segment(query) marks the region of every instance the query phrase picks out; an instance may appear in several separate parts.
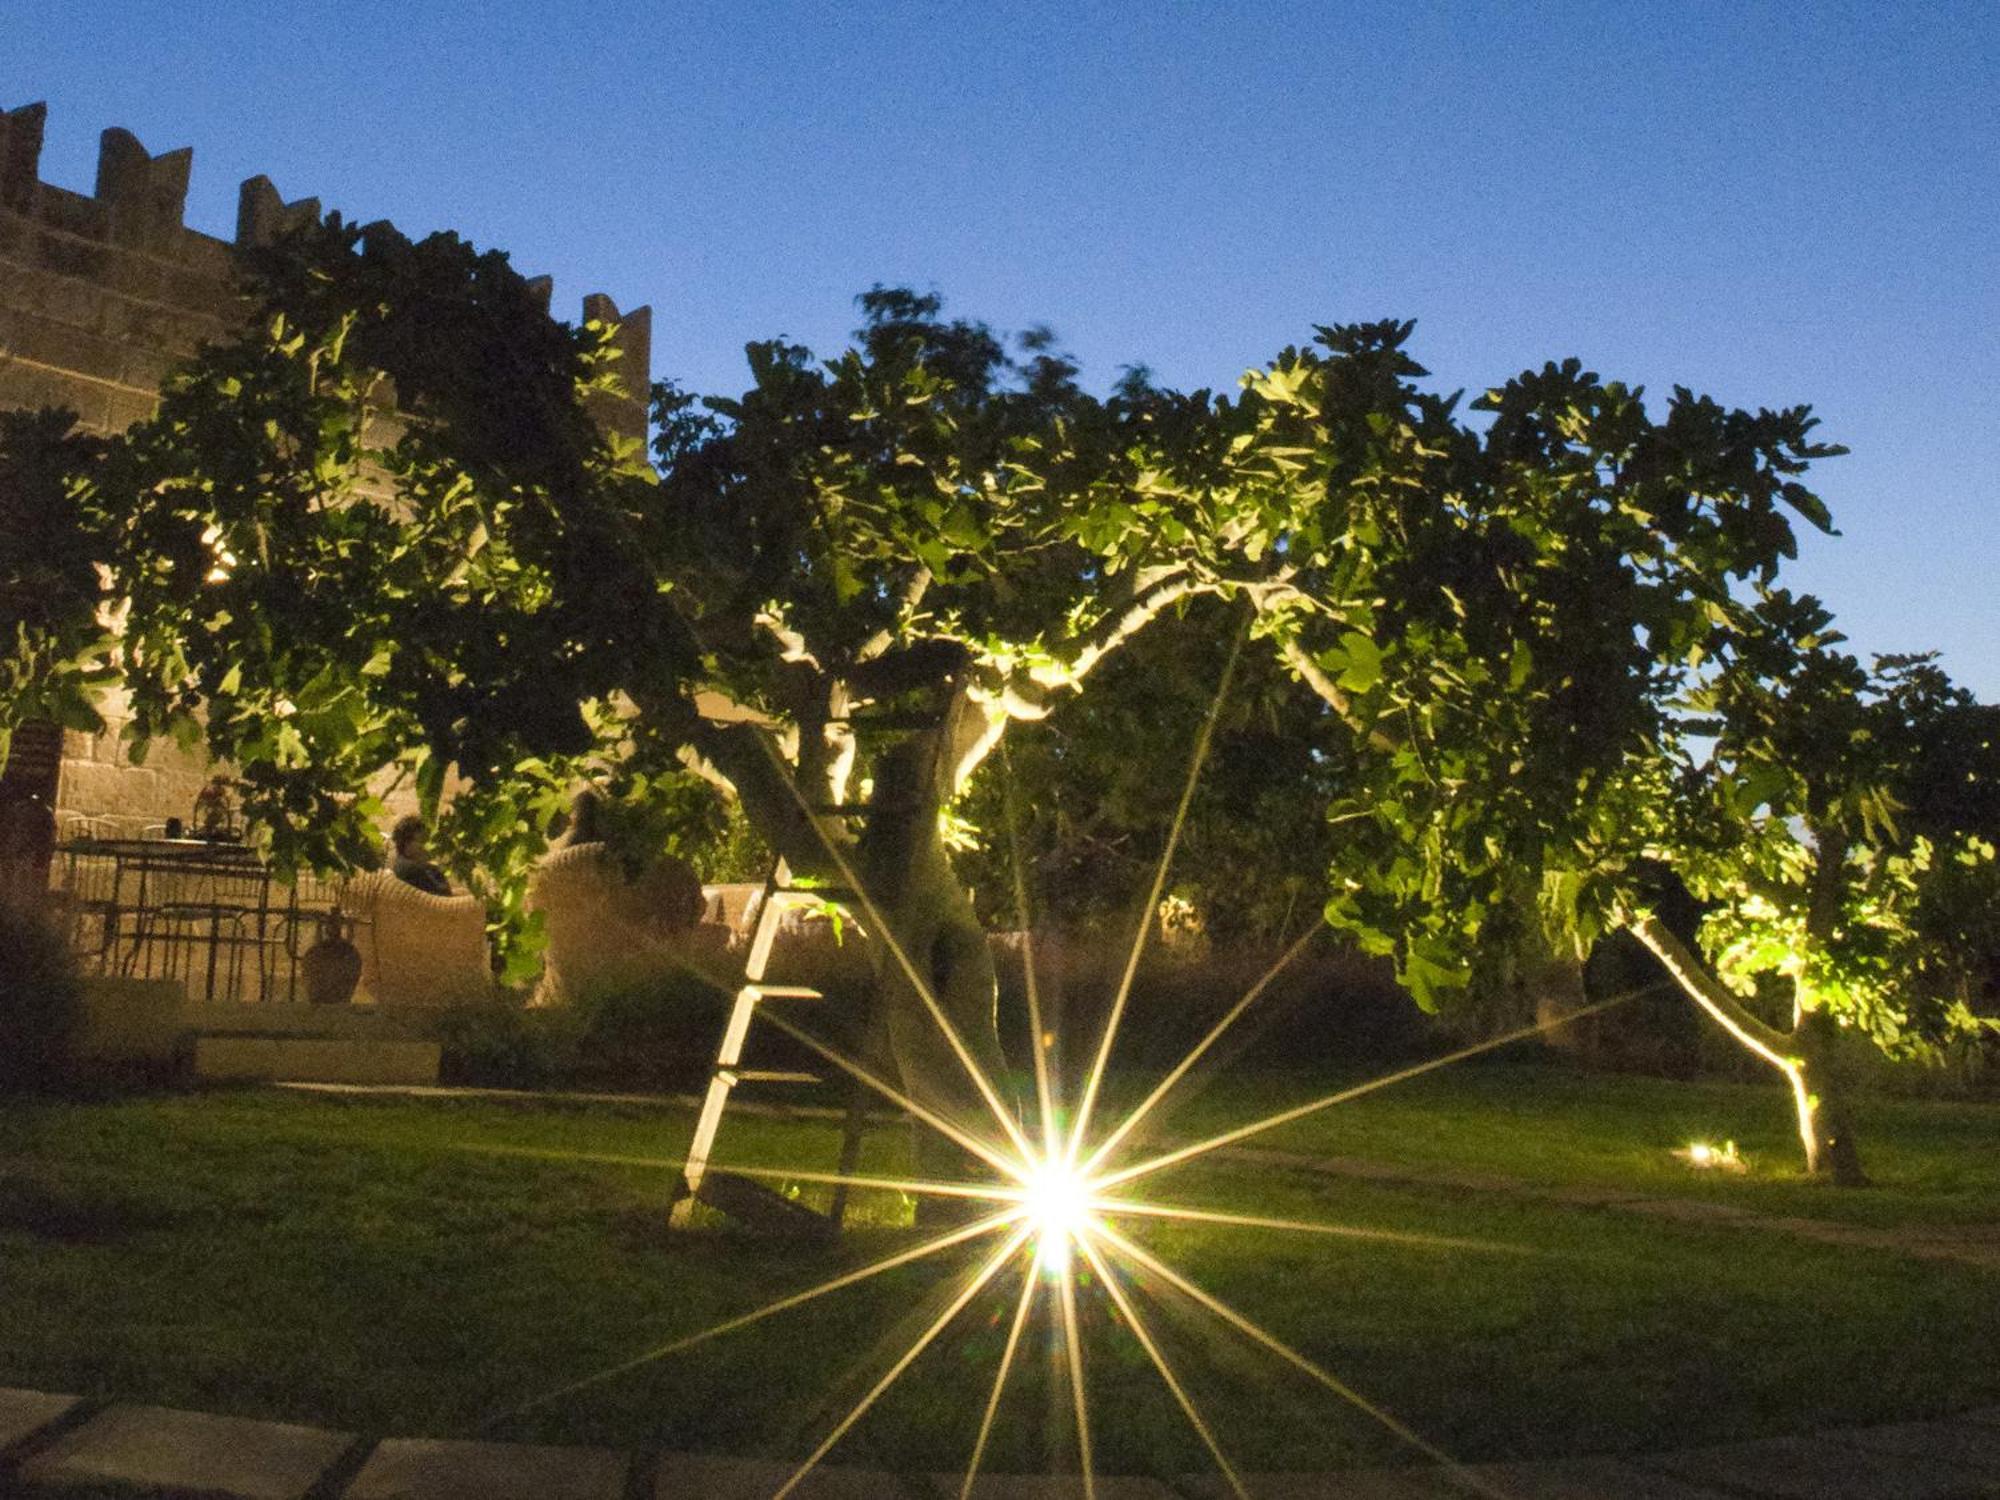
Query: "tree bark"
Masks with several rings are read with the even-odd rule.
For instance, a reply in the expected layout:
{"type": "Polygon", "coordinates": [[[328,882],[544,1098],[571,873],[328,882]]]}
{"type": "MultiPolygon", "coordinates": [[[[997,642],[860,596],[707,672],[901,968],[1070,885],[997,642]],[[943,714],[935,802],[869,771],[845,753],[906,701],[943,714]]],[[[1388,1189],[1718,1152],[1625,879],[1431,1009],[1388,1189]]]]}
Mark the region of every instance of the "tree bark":
{"type": "MultiPolygon", "coordinates": [[[[879,935],[870,950],[876,976],[876,1014],[904,1090],[915,1100],[978,1139],[991,1140],[1002,1130],[970,1069],[978,1068],[996,1095],[1007,1088],[998,1031],[996,973],[986,936],[940,836],[938,816],[950,782],[948,722],[887,750],[876,763],[868,817],[858,843],[857,871],[878,911],[965,1050],[962,1058],[914,981],[879,935]]],[[[919,1169],[925,1177],[966,1177],[968,1158],[956,1145],[935,1131],[919,1130],[919,1169]]]]}
{"type": "MultiPolygon", "coordinates": [[[[1795,979],[1794,1047],[1812,1081],[1815,1132],[1819,1161],[1837,1186],[1863,1186],[1867,1184],[1852,1119],[1841,1031],[1834,1018],[1815,1002],[1815,998],[1803,981],[1795,979]]],[[[1839,926],[1849,842],[1840,832],[1813,827],[1811,831],[1816,847],[1807,923],[1807,942],[1814,950],[1830,942],[1839,926]]]]}
{"type": "Polygon", "coordinates": [[[1817,1011],[1801,1011],[1799,1024],[1790,1035],[1775,1029],[1751,1014],[1658,918],[1649,915],[1631,920],[1627,927],[1648,948],[1691,1000],[1749,1050],[1779,1071],[1790,1085],[1799,1135],[1810,1174],[1827,1174],[1837,1186],[1865,1185],[1836,1060],[1833,1055],[1833,1019],[1817,1011]]]}
{"type": "Polygon", "coordinates": [[[1833,1017],[1821,1009],[1800,1009],[1793,1034],[1794,1049],[1808,1093],[1809,1118],[1802,1118],[1801,1131],[1810,1130],[1813,1138],[1811,1154],[1816,1163],[1813,1170],[1828,1174],[1836,1187],[1868,1186],[1852,1119],[1850,1093],[1841,1055],[1845,1041],[1833,1017]]]}

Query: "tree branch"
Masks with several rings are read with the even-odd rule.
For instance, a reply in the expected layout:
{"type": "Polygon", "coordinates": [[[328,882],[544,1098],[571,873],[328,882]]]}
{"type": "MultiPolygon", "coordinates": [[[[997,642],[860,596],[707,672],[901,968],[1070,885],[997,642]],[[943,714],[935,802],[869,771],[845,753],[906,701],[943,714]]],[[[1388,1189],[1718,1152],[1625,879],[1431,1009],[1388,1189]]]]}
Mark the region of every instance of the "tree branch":
{"type": "Polygon", "coordinates": [[[1790,1053],[1790,1038],[1751,1014],[1657,916],[1650,914],[1627,920],[1629,930],[1656,958],[1692,1001],[1746,1047],[1789,1076],[1796,1074],[1798,1062],[1790,1053]]]}

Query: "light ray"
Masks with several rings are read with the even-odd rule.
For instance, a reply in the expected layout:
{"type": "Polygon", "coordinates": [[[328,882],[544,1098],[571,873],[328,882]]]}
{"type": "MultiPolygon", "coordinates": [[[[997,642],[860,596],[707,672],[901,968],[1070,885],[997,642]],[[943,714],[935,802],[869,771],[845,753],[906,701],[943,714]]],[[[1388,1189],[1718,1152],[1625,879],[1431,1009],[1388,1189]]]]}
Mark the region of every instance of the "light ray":
{"type": "Polygon", "coordinates": [[[1547,1253],[1534,1247],[1497,1242],[1248,1215],[1120,1199],[1093,1199],[1089,1206],[1094,1215],[1115,1217],[1129,1215],[1226,1226],[1307,1233],[1333,1237],[1389,1242],[1413,1247],[1526,1255],[1541,1255],[1547,1253]]]}
{"type": "Polygon", "coordinates": [[[768,736],[757,737],[780,773],[780,777],[846,884],[863,909],[871,932],[884,943],[1010,1142],[1023,1157],[1030,1155],[1032,1150],[1012,1111],[1005,1106],[990,1078],[976,1060],[941,1005],[929,983],[921,975],[846,856],[809,804],[768,736]]]}
{"type": "Polygon", "coordinates": [[[483,1429],[603,1383],[649,1364],[800,1306],[815,1299],[994,1232],[1020,1220],[1025,1211],[1017,1208],[967,1224],[915,1246],[691,1335],[668,1342],[614,1366],[542,1394],[494,1416],[482,1425],[483,1429]]]}
{"type": "Polygon", "coordinates": [[[1446,1469],[1455,1481],[1492,1500],[1509,1500],[1508,1496],[1465,1468],[1449,1455],[1315,1362],[1173,1269],[1112,1227],[1100,1225],[1096,1231],[1106,1242],[1143,1269],[1179,1291],[1270,1352],[1342,1398],[1409,1445],[1446,1469]]]}
{"type": "Polygon", "coordinates": [[[1019,931],[1021,935],[1025,983],[1038,1109],[1042,1126],[1045,1156],[1053,1158],[1059,1149],[1058,1124],[1047,1052],[1050,1039],[1044,1030],[1032,935],[1032,927],[1019,834],[1016,802],[1017,790],[1006,740],[1003,736],[1000,747],[1004,779],[1003,806],[1007,825],[1019,931]]]}
{"type": "Polygon", "coordinates": [[[1104,1025],[1101,1041],[1090,1068],[1070,1133],[1067,1159],[1074,1166],[1080,1154],[1088,1125],[1161,896],[1208,750],[1252,621],[1248,615],[1233,644],[1215,694],[1197,736],[1184,785],[1146,903],[1141,910],[1132,948],[1104,1025]]]}
{"type": "Polygon", "coordinates": [[[1650,985],[1580,1008],[1554,1020],[1536,1023],[1320,1098],[1092,1179],[1094,1188],[1102,1191],[1131,1181],[1387,1087],[1596,1014],[1663,986],[1650,985]]]}
{"type": "Polygon", "coordinates": [[[784,1500],[836,1444],[974,1298],[1026,1242],[1034,1229],[1025,1225],[1016,1230],[1003,1247],[979,1269],[903,1355],[899,1357],[775,1493],[772,1500],[784,1500]]]}
{"type": "MultiPolygon", "coordinates": [[[[1022,1159],[1011,1158],[936,1112],[922,1105],[869,1070],[774,1011],[765,1010],[760,1018],[851,1075],[986,1162],[1004,1175],[1024,1182],[1026,1178],[1026,1168],[1022,1159]]],[[[1022,1157],[1030,1155],[1024,1146],[1022,1157]]]]}
{"type": "Polygon", "coordinates": [[[1080,1472],[1085,1500],[1095,1500],[1094,1454],[1090,1428],[1082,1349],[1075,1297],[1074,1277],[1066,1266],[1058,1278],[1058,1293],[1078,1444],[1080,1472]]]}
{"type": "Polygon", "coordinates": [[[1140,1105],[1126,1115],[1112,1132],[1094,1150],[1082,1170],[1087,1175],[1095,1171],[1127,1136],[1133,1131],[1199,1060],[1234,1024],[1276,978],[1326,929],[1324,923],[1316,920],[1280,956],[1175,1068],[1169,1072],[1140,1105]]]}
{"type": "Polygon", "coordinates": [[[1252,1499],[1211,1429],[1153,1338],[1140,1315],[1099,1250],[1089,1237],[1080,1237],[1084,1252],[1105,1287],[1108,1296],[1124,1315],[1135,1339],[1148,1356],[1189,1422],[1203,1442],[1231,1490],[1241,1500],[1252,1499]]]}
{"type": "MultiPolygon", "coordinates": [[[[910,1194],[970,1198],[985,1201],[1019,1203],[1020,1191],[985,1184],[819,1171],[808,1169],[711,1162],[708,1170],[744,1176],[893,1191],[910,1194]]],[[[678,1172],[685,1167],[685,1161],[612,1153],[582,1152],[515,1146],[467,1144],[454,1148],[466,1152],[678,1172]]]]}
{"type": "Polygon", "coordinates": [[[1034,1263],[1031,1259],[1024,1272],[1021,1295],[984,1413],[960,1493],[960,1500],[968,1500],[978,1475],[1019,1345],[1032,1305],[1038,1282],[1034,1263]]]}

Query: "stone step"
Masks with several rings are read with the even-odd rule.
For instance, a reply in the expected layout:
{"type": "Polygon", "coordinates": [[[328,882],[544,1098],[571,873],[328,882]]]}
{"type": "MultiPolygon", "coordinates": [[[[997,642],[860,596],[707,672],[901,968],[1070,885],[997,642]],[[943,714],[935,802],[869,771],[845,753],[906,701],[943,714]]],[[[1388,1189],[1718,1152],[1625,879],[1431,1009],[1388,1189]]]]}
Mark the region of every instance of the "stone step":
{"type": "Polygon", "coordinates": [[[436,1042],[372,1041],[338,1038],[207,1035],[196,1038],[192,1052],[195,1076],[212,1081],[275,1081],[391,1085],[436,1083],[442,1052],[436,1042]]]}
{"type": "Polygon", "coordinates": [[[312,1038],[401,1041],[424,1040],[434,1012],[413,1012],[407,1009],[369,1005],[318,1005],[273,1002],[246,1004],[226,1003],[189,1003],[182,1006],[176,1019],[183,1030],[197,1034],[299,1036],[312,1038]]]}
{"type": "Polygon", "coordinates": [[[342,1492],[342,1500],[621,1500],[625,1488],[626,1458],[609,1450],[440,1440],[388,1439],[378,1445],[353,1481],[342,1492]]]}

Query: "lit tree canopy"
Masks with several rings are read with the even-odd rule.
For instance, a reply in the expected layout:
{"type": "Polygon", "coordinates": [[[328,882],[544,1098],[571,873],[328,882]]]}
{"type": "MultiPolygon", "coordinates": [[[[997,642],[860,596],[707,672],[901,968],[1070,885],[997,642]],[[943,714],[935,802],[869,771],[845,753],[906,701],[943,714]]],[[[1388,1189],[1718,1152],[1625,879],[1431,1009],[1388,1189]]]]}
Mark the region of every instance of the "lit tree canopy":
{"type": "MultiPolygon", "coordinates": [[[[109,664],[94,616],[106,596],[129,601],[119,655],[139,735],[199,739],[242,773],[246,810],[281,862],[350,865],[371,852],[384,774],[414,777],[462,877],[479,879],[512,933],[527,872],[579,781],[602,788],[614,842],[686,842],[717,816],[699,773],[730,786],[757,832],[802,875],[859,879],[880,907],[882,1011],[906,1086],[963,1105],[964,1077],[940,1042],[940,1015],[975,1053],[994,1054],[991,958],[939,826],[1011,723],[1049,716],[1140,630],[1199,595],[1225,601],[1313,698],[1312,792],[1331,798],[1329,921],[1396,964],[1426,1006],[1451,998],[1482,931],[1526,878],[1556,927],[1580,937],[1631,925],[1712,1014],[1787,1067],[1804,1106],[1804,1046],[1744,1023],[1752,901],[1806,889],[1799,1016],[1836,1014],[1878,1037],[1940,1034],[1964,1007],[1888,1017],[1888,992],[1833,977],[1893,924],[1870,884],[1891,859],[1954,868],[1984,847],[1891,835],[1925,773],[1914,760],[1855,761],[1856,724],[1972,711],[1914,668],[1873,679],[1828,652],[1824,621],[1775,586],[1797,519],[1829,524],[1801,473],[1825,455],[1807,410],[1738,412],[1678,389],[1655,418],[1637,392],[1566,363],[1524,373],[1471,405],[1422,390],[1402,322],[1334,327],[1249,375],[1237,396],[1164,393],[1135,376],[1100,398],[1040,333],[1008,345],[981,324],[945,320],[937,298],[876,288],[853,347],[825,363],[783,341],[750,345],[751,389],[732,401],[655,390],[655,465],[592,422],[588,403],[619,379],[610,329],[557,324],[502,256],[330,221],[262,255],[263,313],[251,334],[205,352],[170,384],[157,418],[107,446],[18,418],[0,436],[25,535],[54,526],[56,586],[10,648],[16,712],[77,709],[109,664]],[[1662,860],[1717,903],[1722,979],[1652,923],[1646,872],[1662,860]]],[[[10,552],[6,587],[35,590],[10,552]]]]}
{"type": "MultiPolygon", "coordinates": [[[[1270,576],[1246,589],[1288,662],[1350,728],[1327,918],[1373,950],[1392,954],[1416,998],[1434,1006],[1463,984],[1483,933],[1526,880],[1554,931],[1581,942],[1629,925],[1705,1009],[1792,1079],[1809,1156],[1859,1176],[1858,1161],[1828,1150],[1847,1138],[1826,1029],[1835,1021],[1889,1043],[1938,1038],[1976,1024],[1963,999],[1913,981],[1910,921],[1928,869],[1977,867],[1992,846],[1957,836],[1946,849],[1901,840],[1892,816],[1918,783],[1961,785],[1924,758],[1945,712],[1973,713],[1933,672],[1872,678],[1834,653],[1825,612],[1774,585],[1794,546],[1791,515],[1826,528],[1827,512],[1797,476],[1838,449],[1813,443],[1806,409],[1741,413],[1678,389],[1657,421],[1633,391],[1566,364],[1524,374],[1473,404],[1489,418],[1483,432],[1456,421],[1452,404],[1412,385],[1423,372],[1401,352],[1408,325],[1324,330],[1317,351],[1291,352],[1246,384],[1223,463],[1184,470],[1190,491],[1254,493],[1258,514],[1284,518],[1270,576]],[[1758,1021],[1652,915],[1661,863],[1719,906],[1708,933],[1734,985],[1765,969],[1797,978],[1794,1022],[1784,1032],[1758,1021]]],[[[1991,757],[1972,774],[1992,786],[1991,757]]]]}

